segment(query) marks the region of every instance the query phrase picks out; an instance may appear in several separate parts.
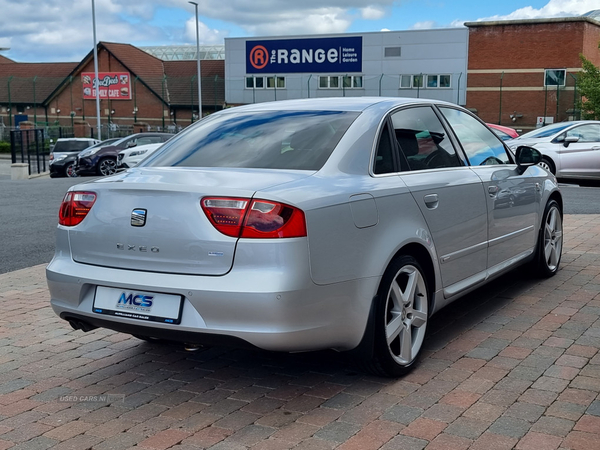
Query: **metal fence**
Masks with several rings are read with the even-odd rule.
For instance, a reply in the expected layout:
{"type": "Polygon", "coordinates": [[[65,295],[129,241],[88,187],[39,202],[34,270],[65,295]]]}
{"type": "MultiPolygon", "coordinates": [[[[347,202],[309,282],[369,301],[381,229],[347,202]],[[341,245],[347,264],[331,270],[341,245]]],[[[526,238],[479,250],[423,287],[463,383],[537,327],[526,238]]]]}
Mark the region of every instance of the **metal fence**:
{"type": "Polygon", "coordinates": [[[29,174],[45,172],[48,165],[48,159],[49,151],[47,137],[44,129],[30,129],[26,130],[14,130],[10,132],[11,151],[12,163],[27,163],[29,166],[29,174]]]}

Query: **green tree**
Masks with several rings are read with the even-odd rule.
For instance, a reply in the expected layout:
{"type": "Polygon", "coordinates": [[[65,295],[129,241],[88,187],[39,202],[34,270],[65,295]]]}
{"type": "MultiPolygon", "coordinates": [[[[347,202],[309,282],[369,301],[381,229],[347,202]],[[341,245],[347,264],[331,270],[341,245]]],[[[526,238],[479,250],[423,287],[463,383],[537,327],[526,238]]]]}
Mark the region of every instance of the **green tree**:
{"type": "Polygon", "coordinates": [[[583,119],[589,119],[596,120],[600,119],[600,69],[582,55],[580,55],[583,70],[578,77],[577,88],[581,97],[578,105],[583,119]]]}

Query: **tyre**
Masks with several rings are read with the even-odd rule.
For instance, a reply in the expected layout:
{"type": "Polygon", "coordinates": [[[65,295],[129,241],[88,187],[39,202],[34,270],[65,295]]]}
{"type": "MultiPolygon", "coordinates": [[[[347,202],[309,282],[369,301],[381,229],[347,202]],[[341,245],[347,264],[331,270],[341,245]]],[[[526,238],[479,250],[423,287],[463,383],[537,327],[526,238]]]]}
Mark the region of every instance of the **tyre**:
{"type": "Polygon", "coordinates": [[[555,175],[556,174],[556,170],[554,162],[549,158],[544,156],[539,164],[539,166],[540,166],[549,171],[553,174],[555,175]]]}
{"type": "Polygon", "coordinates": [[[78,175],[75,169],[75,164],[74,162],[69,164],[65,167],[65,175],[70,178],[77,177],[78,175]]]}
{"type": "Polygon", "coordinates": [[[114,159],[110,158],[105,158],[99,161],[97,170],[99,175],[107,176],[116,173],[117,165],[116,161],[114,159]]]}
{"type": "Polygon", "coordinates": [[[536,256],[533,262],[535,274],[542,277],[550,277],[556,274],[561,260],[563,240],[562,212],[558,204],[555,200],[550,200],[546,205],[536,248],[536,256]]]}
{"type": "Polygon", "coordinates": [[[416,259],[408,255],[404,255],[396,258],[390,265],[383,276],[378,292],[375,317],[374,338],[374,351],[372,359],[364,363],[365,368],[376,375],[392,377],[396,377],[407,373],[414,367],[423,346],[429,314],[429,309],[431,293],[425,273],[416,259]]]}

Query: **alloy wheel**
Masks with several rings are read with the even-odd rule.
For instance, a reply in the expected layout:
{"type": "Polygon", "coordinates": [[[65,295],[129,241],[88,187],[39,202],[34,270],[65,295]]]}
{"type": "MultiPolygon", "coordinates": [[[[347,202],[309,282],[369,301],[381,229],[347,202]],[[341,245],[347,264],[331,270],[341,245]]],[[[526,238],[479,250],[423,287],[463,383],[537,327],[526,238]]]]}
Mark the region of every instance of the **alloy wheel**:
{"type": "Polygon", "coordinates": [[[75,165],[74,163],[70,163],[65,169],[65,173],[67,177],[77,177],[78,175],[75,169],[75,165]]]}
{"type": "Polygon", "coordinates": [[[405,366],[410,364],[418,355],[424,340],[428,315],[428,297],[426,283],[422,274],[414,265],[404,265],[393,279],[387,298],[385,314],[385,334],[389,351],[393,359],[399,364],[405,366]]]}
{"type": "Polygon", "coordinates": [[[559,263],[562,250],[563,237],[562,220],[560,212],[556,206],[553,206],[548,212],[544,226],[544,256],[545,262],[549,270],[552,271],[556,270],[559,263]]]}
{"type": "Polygon", "coordinates": [[[101,174],[105,176],[114,174],[116,171],[116,163],[114,160],[110,159],[106,159],[102,161],[101,161],[99,166],[99,170],[101,174]]]}

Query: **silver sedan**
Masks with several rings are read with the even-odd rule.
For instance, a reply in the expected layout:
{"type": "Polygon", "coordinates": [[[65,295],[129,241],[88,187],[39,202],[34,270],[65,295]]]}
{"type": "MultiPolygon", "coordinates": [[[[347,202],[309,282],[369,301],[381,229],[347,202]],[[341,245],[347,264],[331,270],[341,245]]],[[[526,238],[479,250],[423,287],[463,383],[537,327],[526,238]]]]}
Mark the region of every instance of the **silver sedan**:
{"type": "Polygon", "coordinates": [[[538,165],[542,155],[530,146],[517,149],[515,156],[475,115],[455,105],[436,101],[392,98],[346,98],[281,101],[233,108],[216,113],[180,133],[139,166],[122,173],[74,186],[66,195],[60,207],[55,257],[46,269],[53,310],[76,329],[110,328],[146,339],[170,339],[192,345],[224,341],[289,352],[325,349],[353,350],[365,368],[378,375],[399,376],[414,367],[423,344],[430,316],[452,301],[519,265],[528,264],[541,276],[553,276],[559,268],[562,246],[562,198],[554,176],[538,165]]]}
{"type": "Polygon", "coordinates": [[[511,149],[515,149],[522,145],[532,146],[542,153],[542,160],[540,164],[559,178],[586,179],[600,179],[600,121],[585,121],[562,122],[550,125],[534,130],[508,142],[511,149]]]}

